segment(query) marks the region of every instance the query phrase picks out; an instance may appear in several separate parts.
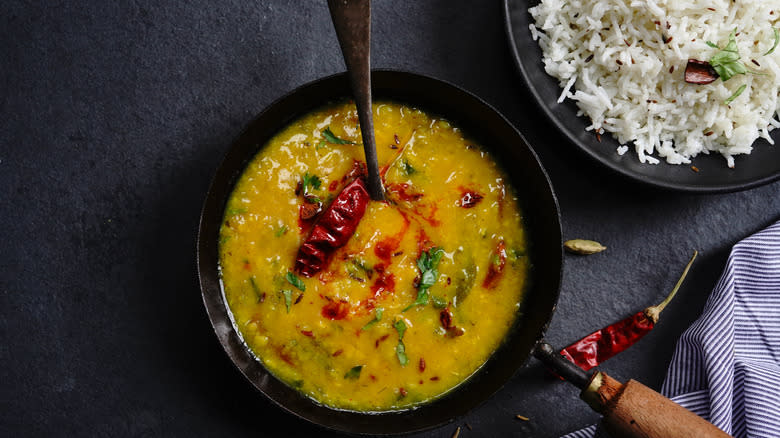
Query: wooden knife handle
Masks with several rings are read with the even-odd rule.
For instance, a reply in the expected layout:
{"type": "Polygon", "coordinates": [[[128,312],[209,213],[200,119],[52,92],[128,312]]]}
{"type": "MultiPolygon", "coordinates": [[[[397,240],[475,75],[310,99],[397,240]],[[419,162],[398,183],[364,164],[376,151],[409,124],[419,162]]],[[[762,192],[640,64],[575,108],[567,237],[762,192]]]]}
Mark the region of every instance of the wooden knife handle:
{"type": "Polygon", "coordinates": [[[593,375],[589,386],[583,390],[581,397],[595,410],[603,414],[602,426],[614,438],[722,438],[730,436],[702,418],[635,380],[630,380],[624,385],[601,371],[593,375]]]}

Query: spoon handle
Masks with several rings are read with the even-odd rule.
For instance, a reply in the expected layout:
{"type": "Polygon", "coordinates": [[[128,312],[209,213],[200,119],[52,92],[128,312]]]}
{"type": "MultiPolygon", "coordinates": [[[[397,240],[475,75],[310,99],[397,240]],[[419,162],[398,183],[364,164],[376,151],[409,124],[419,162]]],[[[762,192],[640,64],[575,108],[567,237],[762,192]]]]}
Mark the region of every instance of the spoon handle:
{"type": "Polygon", "coordinates": [[[379,171],[374,134],[372,112],[370,61],[370,0],[328,0],[328,5],[348,72],[359,119],[368,171],[368,183],[367,190],[373,200],[381,201],[385,199],[379,171]]]}

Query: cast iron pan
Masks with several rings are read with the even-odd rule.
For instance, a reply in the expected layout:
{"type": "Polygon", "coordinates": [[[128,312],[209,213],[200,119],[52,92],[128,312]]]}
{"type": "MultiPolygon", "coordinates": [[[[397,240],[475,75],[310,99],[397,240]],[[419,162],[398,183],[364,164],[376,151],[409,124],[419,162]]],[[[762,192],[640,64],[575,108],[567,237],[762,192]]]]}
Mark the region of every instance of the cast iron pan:
{"type": "Polygon", "coordinates": [[[439,425],[465,413],[490,397],[525,363],[549,323],[558,298],[562,262],[561,232],[557,202],[547,176],[534,153],[522,136],[508,121],[482,100],[451,84],[415,74],[393,71],[374,71],[372,77],[375,100],[391,100],[412,105],[451,120],[490,150],[507,172],[520,197],[530,243],[529,247],[532,264],[532,277],[516,322],[502,345],[479,371],[449,394],[429,404],[410,410],[381,413],[365,413],[335,410],[319,404],[295,391],[268,373],[243,342],[235,326],[222,292],[218,264],[218,236],[224,208],[235,183],[249,161],[275,133],[292,121],[323,105],[348,98],[350,89],[346,74],[338,74],[304,85],[278,100],[259,115],[232,144],[212,181],[202,210],[197,247],[199,278],[205,306],[218,338],[229,357],[247,379],[261,392],[282,408],[315,424],[344,432],[364,434],[394,434],[418,431],[439,425]]]}

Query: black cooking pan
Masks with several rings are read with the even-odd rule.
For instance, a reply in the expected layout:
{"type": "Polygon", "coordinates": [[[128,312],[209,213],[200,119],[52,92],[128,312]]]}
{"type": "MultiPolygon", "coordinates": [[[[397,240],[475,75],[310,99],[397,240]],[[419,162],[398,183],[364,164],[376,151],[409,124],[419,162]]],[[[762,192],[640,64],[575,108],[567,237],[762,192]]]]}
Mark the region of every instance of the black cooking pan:
{"type": "Polygon", "coordinates": [[[218,259],[219,229],[227,199],[245,166],[273,135],[292,121],[327,103],[350,97],[350,87],[345,74],[334,75],[302,86],[278,100],[259,115],[234,142],[214,176],[203,207],[197,244],[199,278],[205,306],[218,338],[231,360],[255,387],[282,408],[315,424],[345,432],[367,434],[392,434],[418,431],[439,425],[465,413],[490,397],[527,361],[550,321],[558,299],[562,260],[560,223],[557,202],[548,178],[536,155],[520,133],[501,115],[479,98],[451,84],[415,74],[393,71],[374,71],[372,75],[374,100],[391,100],[415,106],[451,120],[492,152],[497,162],[505,169],[518,193],[528,232],[532,272],[518,318],[501,346],[478,372],[444,397],[416,409],[382,413],[364,413],[335,410],[316,403],[278,380],[266,370],[243,342],[230,313],[221,287],[218,259]]]}

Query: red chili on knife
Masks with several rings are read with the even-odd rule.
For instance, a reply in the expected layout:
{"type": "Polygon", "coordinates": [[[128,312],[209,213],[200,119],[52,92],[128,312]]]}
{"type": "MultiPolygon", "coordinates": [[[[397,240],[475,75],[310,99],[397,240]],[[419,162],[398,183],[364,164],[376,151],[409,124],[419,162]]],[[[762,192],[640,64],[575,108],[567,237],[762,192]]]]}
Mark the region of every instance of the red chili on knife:
{"type": "Polygon", "coordinates": [[[681,285],[698,253],[695,250],[693,255],[675,286],[665,300],[658,305],[649,307],[618,322],[594,332],[560,351],[560,354],[586,371],[597,366],[608,359],[628,348],[652,330],[659,319],[660,313],[673,298],[681,285]]]}
{"type": "Polygon", "coordinates": [[[354,232],[365,211],[369,198],[364,179],[360,177],[345,187],[322,214],[319,220],[315,223],[309,236],[300,247],[296,257],[295,270],[306,277],[310,277],[326,267],[333,252],[338,248],[345,245],[354,232]]]}

